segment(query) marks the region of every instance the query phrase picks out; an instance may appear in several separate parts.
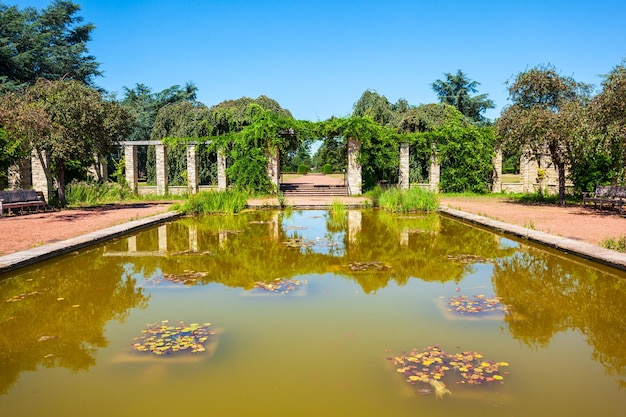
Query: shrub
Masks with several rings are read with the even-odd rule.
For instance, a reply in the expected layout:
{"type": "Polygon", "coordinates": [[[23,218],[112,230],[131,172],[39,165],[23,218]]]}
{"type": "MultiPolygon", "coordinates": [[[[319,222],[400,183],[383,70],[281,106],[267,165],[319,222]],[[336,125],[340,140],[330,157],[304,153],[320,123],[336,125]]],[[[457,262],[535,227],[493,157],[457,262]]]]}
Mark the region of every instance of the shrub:
{"type": "Polygon", "coordinates": [[[245,191],[237,189],[228,189],[230,190],[215,192],[217,191],[201,192],[190,196],[188,200],[181,205],[174,206],[174,209],[186,214],[197,214],[226,213],[231,214],[236,213],[242,210],[246,207],[247,201],[249,194],[245,191]]]}
{"type": "Polygon", "coordinates": [[[412,188],[408,190],[402,190],[395,188],[391,188],[381,192],[377,198],[379,207],[392,212],[409,212],[420,211],[425,212],[436,211],[439,206],[439,197],[434,193],[417,188],[412,188]]]}
{"type": "Polygon", "coordinates": [[[617,251],[622,252],[626,252],[626,236],[623,236],[618,239],[610,238],[604,240],[599,244],[603,247],[608,249],[617,251]]]}
{"type": "Polygon", "coordinates": [[[112,182],[102,183],[82,181],[71,181],[66,188],[66,197],[68,205],[72,206],[83,205],[93,205],[101,203],[109,203],[132,199],[133,195],[128,188],[120,184],[112,182]]]}
{"type": "Polygon", "coordinates": [[[309,166],[308,166],[304,164],[299,164],[298,167],[297,173],[303,175],[307,174],[309,171],[309,166]]]}
{"type": "Polygon", "coordinates": [[[331,164],[326,164],[322,166],[322,173],[326,175],[332,174],[333,172],[333,168],[331,164]]]}

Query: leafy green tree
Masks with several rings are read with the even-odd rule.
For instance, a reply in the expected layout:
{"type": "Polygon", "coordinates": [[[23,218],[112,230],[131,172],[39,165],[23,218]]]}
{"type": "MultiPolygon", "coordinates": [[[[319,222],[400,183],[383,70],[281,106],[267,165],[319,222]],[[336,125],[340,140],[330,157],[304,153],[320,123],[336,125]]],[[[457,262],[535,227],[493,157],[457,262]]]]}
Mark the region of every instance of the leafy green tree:
{"type": "MultiPolygon", "coordinates": [[[[210,128],[206,122],[210,110],[201,102],[177,101],[161,108],[158,113],[151,134],[151,140],[176,139],[190,140],[198,142],[208,135],[210,128]]],[[[186,145],[168,147],[168,182],[173,185],[183,185],[186,181],[186,145]]],[[[217,170],[211,168],[215,165],[208,152],[199,152],[199,158],[199,179],[201,183],[212,182],[211,177],[217,170]]],[[[155,162],[154,148],[149,148],[148,164],[155,162]]],[[[148,169],[148,183],[154,182],[155,169],[148,169]]]]}
{"type": "MultiPolygon", "coordinates": [[[[137,83],[133,89],[124,86],[124,95],[121,104],[127,108],[133,116],[133,121],[130,133],[127,140],[134,141],[146,141],[150,140],[153,127],[160,109],[170,104],[182,101],[194,102],[196,98],[197,88],[194,83],[188,82],[182,87],[178,85],[174,85],[159,92],[153,92],[151,88],[143,84],[137,83]]],[[[151,151],[150,158],[148,158],[148,147],[138,147],[138,171],[147,175],[149,183],[154,180],[155,173],[154,169],[149,170],[147,165],[154,167],[155,163],[154,156],[154,150],[151,151]]]]}
{"type": "Polygon", "coordinates": [[[52,80],[69,79],[92,85],[94,77],[101,75],[98,62],[88,51],[87,45],[94,27],[91,23],[82,24],[83,18],[77,15],[81,7],[71,1],[55,0],[46,8],[40,11],[31,7],[20,10],[17,6],[8,6],[0,3],[0,89],[17,89],[27,85],[33,85],[38,78],[52,80]]]}
{"type": "Polygon", "coordinates": [[[297,172],[299,166],[304,165],[311,169],[313,162],[310,152],[311,144],[308,142],[302,142],[295,150],[291,150],[285,153],[281,154],[281,159],[280,164],[282,172],[297,172]]]}
{"type": "Polygon", "coordinates": [[[403,115],[410,107],[408,103],[405,99],[401,98],[394,104],[390,102],[384,95],[379,95],[375,90],[366,90],[359,99],[353,106],[353,116],[362,117],[369,117],[381,125],[386,126],[397,127],[403,115]]]}
{"type": "Polygon", "coordinates": [[[601,153],[608,156],[612,176],[611,180],[614,184],[626,182],[626,59],[621,64],[615,67],[606,77],[602,84],[602,90],[592,101],[590,111],[593,132],[601,137],[601,153]]]}
{"type": "Polygon", "coordinates": [[[557,169],[558,175],[559,205],[563,205],[565,201],[566,166],[571,160],[571,146],[574,140],[573,134],[580,125],[584,107],[589,95],[590,86],[577,82],[571,77],[562,76],[551,66],[539,66],[517,75],[509,87],[509,97],[513,104],[505,109],[495,125],[498,136],[502,138],[504,147],[512,149],[520,149],[538,158],[541,154],[548,153],[557,169]]]}
{"type": "Polygon", "coordinates": [[[321,167],[327,164],[331,166],[333,172],[342,172],[346,169],[347,163],[347,144],[344,137],[324,137],[321,145],[313,157],[313,162],[314,166],[321,167]]]}
{"type": "Polygon", "coordinates": [[[481,83],[473,81],[459,69],[456,74],[444,73],[446,80],[439,79],[431,84],[432,89],[437,95],[440,102],[454,106],[466,117],[476,123],[483,123],[487,121],[482,114],[487,109],[495,108],[493,101],[487,98],[488,94],[483,94],[472,96],[470,94],[478,92],[477,88],[481,83]]]}
{"type": "Polygon", "coordinates": [[[58,198],[61,206],[66,206],[65,189],[67,168],[76,163],[93,164],[94,155],[106,152],[113,143],[126,135],[128,130],[129,116],[117,103],[105,101],[99,92],[77,81],[50,81],[41,79],[32,86],[19,93],[9,93],[2,97],[0,108],[0,121],[9,133],[12,139],[18,141],[27,148],[36,150],[41,160],[45,161],[44,154],[50,158],[50,164],[45,166],[47,177],[55,179],[58,185],[58,198]]]}

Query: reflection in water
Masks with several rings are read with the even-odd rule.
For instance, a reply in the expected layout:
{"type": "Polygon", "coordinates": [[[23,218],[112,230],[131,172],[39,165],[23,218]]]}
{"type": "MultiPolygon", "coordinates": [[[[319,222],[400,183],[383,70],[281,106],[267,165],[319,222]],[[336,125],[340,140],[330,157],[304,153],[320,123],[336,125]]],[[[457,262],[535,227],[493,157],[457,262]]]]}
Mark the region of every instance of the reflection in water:
{"type": "Polygon", "coordinates": [[[84,371],[95,364],[95,354],[98,349],[107,346],[107,340],[103,333],[103,326],[110,320],[124,321],[131,308],[145,308],[149,299],[126,272],[121,263],[113,264],[92,256],[70,256],[53,263],[46,263],[43,270],[31,270],[0,282],[2,308],[0,314],[0,393],[6,393],[23,370],[35,370],[38,366],[51,367],[63,367],[73,371],[84,371]]]}
{"type": "MultiPolygon", "coordinates": [[[[217,411],[254,404],[238,415],[279,415],[293,409],[300,398],[302,415],[319,415],[333,405],[334,415],[456,415],[536,415],[538,410],[576,415],[581,406],[551,399],[562,392],[582,403],[587,393],[567,377],[553,393],[551,375],[530,384],[550,364],[553,372],[567,374],[567,365],[551,362],[566,357],[557,345],[565,340],[572,357],[590,356],[580,372],[593,371],[593,363],[600,363],[608,378],[593,380],[604,388],[592,392],[604,398],[594,406],[609,412],[625,405],[611,389],[626,384],[626,275],[578,261],[436,215],[397,215],[375,210],[349,211],[345,213],[320,211],[256,211],[237,215],[186,218],[15,274],[0,277],[0,395],[0,415],[5,404],[26,404],[28,370],[38,375],[57,367],[75,371],[98,369],[106,390],[128,381],[117,393],[126,401],[160,413],[169,411],[140,399],[144,394],[201,397],[210,391],[217,411]],[[399,351],[441,343],[446,352],[477,351],[511,364],[506,386],[487,384],[481,392],[456,385],[447,401],[428,402],[410,390],[392,366],[384,369],[385,350],[399,351]],[[195,323],[212,322],[223,331],[210,356],[200,357],[191,369],[184,362],[136,362],[129,347],[146,323],[158,323],[166,319],[195,323]],[[504,308],[484,317],[459,317],[444,300],[499,300],[504,308]],[[295,290],[264,293],[260,288],[274,289],[287,282],[302,282],[295,290]],[[231,389],[242,381],[254,391],[231,389]],[[585,342],[572,342],[572,335],[583,335],[585,342]],[[278,394],[266,387],[282,386],[278,394]],[[285,407],[276,409],[278,396],[285,407]],[[130,397],[136,388],[138,399],[130,397]]],[[[59,397],[59,403],[69,402],[72,395],[59,397]]],[[[192,414],[207,404],[186,410],[192,414]]]]}
{"type": "MultiPolygon", "coordinates": [[[[513,336],[534,348],[547,347],[556,334],[572,329],[584,334],[593,350],[592,357],[604,366],[607,374],[624,376],[626,372],[626,279],[613,276],[605,276],[599,271],[548,253],[530,246],[527,251],[499,261],[494,269],[493,282],[495,291],[517,314],[508,317],[507,323],[513,336]]],[[[619,384],[626,389],[626,380],[620,379],[619,384]]]]}

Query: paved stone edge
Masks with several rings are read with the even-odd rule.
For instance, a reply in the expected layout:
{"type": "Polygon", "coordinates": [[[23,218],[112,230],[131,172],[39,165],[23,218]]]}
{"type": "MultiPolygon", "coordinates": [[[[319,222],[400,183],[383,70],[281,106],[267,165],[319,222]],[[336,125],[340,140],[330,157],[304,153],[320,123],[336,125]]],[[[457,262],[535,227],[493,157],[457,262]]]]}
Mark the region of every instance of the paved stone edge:
{"type": "Polygon", "coordinates": [[[136,220],[125,223],[65,240],[18,252],[0,257],[0,274],[18,269],[27,266],[61,255],[71,252],[117,237],[157,224],[178,218],[183,215],[178,212],[167,212],[136,220]]]}
{"type": "Polygon", "coordinates": [[[568,238],[556,236],[551,234],[495,220],[482,216],[457,210],[447,207],[439,206],[439,212],[457,219],[489,228],[499,232],[512,235],[556,249],[571,254],[606,265],[617,268],[622,270],[626,270],[626,254],[611,250],[587,243],[568,238]]]}

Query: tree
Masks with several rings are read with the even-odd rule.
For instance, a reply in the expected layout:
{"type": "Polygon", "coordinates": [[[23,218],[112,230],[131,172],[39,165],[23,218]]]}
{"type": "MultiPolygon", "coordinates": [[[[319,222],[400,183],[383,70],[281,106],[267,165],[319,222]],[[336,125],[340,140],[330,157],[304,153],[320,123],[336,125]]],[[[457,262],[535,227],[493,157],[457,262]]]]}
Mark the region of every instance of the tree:
{"type": "Polygon", "coordinates": [[[480,83],[470,79],[459,69],[456,74],[444,73],[446,80],[439,79],[431,84],[432,89],[437,95],[440,102],[454,106],[466,117],[476,123],[484,123],[486,120],[482,114],[487,109],[495,108],[493,101],[487,98],[487,94],[482,94],[475,96],[470,96],[471,93],[476,93],[480,83]]]}
{"type": "Polygon", "coordinates": [[[505,108],[496,125],[496,133],[503,141],[504,146],[513,149],[521,149],[527,154],[535,156],[538,160],[541,154],[548,153],[557,169],[558,175],[559,205],[565,205],[565,192],[566,166],[570,161],[570,151],[574,133],[581,122],[580,118],[590,90],[590,86],[576,81],[571,77],[561,76],[551,65],[539,66],[518,74],[508,88],[509,97],[513,104],[505,108]]]}
{"type": "Polygon", "coordinates": [[[94,77],[101,75],[98,62],[88,52],[87,43],[91,38],[91,33],[95,27],[91,24],[81,24],[83,18],[76,15],[80,10],[80,6],[70,1],[55,0],[47,8],[39,11],[33,8],[20,9],[16,6],[7,6],[0,3],[0,88],[13,90],[35,83],[38,78],[53,80],[76,80],[92,86],[94,77]]]}
{"type": "Polygon", "coordinates": [[[48,178],[53,178],[57,181],[59,202],[62,207],[66,205],[65,192],[65,175],[69,164],[76,161],[85,164],[93,163],[94,155],[106,152],[112,143],[127,134],[129,115],[117,103],[105,101],[100,93],[77,81],[50,81],[41,79],[20,93],[11,93],[2,97],[0,120],[13,139],[21,142],[27,147],[35,150],[41,161],[46,161],[46,157],[50,157],[50,164],[43,164],[48,178]]]}
{"type": "Polygon", "coordinates": [[[608,157],[611,170],[613,175],[612,182],[616,184],[626,181],[626,59],[620,65],[616,66],[606,77],[602,84],[603,89],[592,101],[590,108],[592,131],[601,136],[601,149],[608,157]]]}
{"type": "MultiPolygon", "coordinates": [[[[183,101],[177,101],[161,108],[156,117],[150,138],[154,141],[160,141],[167,138],[199,141],[202,138],[208,136],[210,128],[207,123],[209,109],[203,104],[199,102],[183,101]]],[[[184,184],[186,177],[186,146],[171,146],[168,150],[168,182],[173,185],[179,185],[184,184]]],[[[200,167],[199,178],[201,183],[210,181],[211,173],[217,170],[210,171],[215,164],[210,161],[206,152],[200,152],[200,167]]],[[[150,148],[149,152],[148,165],[155,161],[154,148],[150,148]]],[[[154,176],[154,170],[148,170],[148,182],[150,183],[156,180],[154,176]]]]}
{"type": "Polygon", "coordinates": [[[397,127],[399,122],[403,115],[410,107],[407,101],[401,97],[396,104],[390,103],[386,97],[379,95],[375,90],[366,90],[359,99],[353,106],[353,116],[360,117],[366,116],[378,123],[385,126],[397,127]]]}

